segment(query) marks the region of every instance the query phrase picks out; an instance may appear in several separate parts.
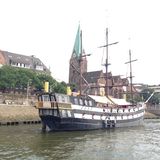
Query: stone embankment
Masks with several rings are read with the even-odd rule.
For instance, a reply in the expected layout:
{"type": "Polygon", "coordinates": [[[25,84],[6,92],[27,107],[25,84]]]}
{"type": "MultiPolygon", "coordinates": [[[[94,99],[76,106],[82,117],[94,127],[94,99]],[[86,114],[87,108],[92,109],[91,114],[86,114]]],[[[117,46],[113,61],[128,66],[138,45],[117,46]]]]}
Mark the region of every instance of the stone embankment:
{"type": "Polygon", "coordinates": [[[146,111],[145,114],[144,119],[160,119],[160,116],[158,116],[154,114],[150,113],[146,111]]]}
{"type": "Polygon", "coordinates": [[[36,108],[32,106],[18,105],[12,105],[0,104],[0,125],[7,125],[24,124],[32,124],[39,123],[41,122],[38,114],[38,109],[36,109],[36,108]]]}

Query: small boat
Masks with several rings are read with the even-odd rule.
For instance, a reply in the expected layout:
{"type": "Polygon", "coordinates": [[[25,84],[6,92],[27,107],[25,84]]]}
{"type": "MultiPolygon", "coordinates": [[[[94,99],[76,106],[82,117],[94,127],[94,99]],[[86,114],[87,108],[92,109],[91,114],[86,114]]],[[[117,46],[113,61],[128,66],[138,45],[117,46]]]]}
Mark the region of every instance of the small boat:
{"type": "MultiPolygon", "coordinates": [[[[143,124],[143,121],[145,110],[144,104],[138,104],[130,103],[123,99],[119,99],[113,98],[108,95],[102,96],[82,94],[74,96],[75,95],[68,95],[56,93],[42,93],[38,95],[38,105],[39,115],[41,119],[42,123],[42,130],[58,131],[62,131],[85,130],[108,129],[112,128],[123,127],[138,126],[143,124]]],[[[107,57],[105,66],[108,67],[108,59],[107,57]]],[[[130,53],[130,63],[132,62],[130,53]]],[[[103,48],[108,46],[107,43],[103,48]]],[[[107,92],[107,85],[106,87],[106,94],[107,92]]],[[[131,86],[131,92],[132,90],[132,85],[131,86]]],[[[132,79],[130,83],[132,84],[132,79]]],[[[129,76],[132,78],[132,75],[129,76]]],[[[107,74],[107,67],[106,72],[107,74]]]]}

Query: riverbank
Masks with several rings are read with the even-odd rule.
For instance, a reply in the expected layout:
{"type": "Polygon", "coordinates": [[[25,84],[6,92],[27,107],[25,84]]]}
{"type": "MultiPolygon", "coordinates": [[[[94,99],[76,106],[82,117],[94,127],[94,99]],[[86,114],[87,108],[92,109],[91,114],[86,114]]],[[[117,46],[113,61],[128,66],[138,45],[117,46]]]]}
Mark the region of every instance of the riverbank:
{"type": "Polygon", "coordinates": [[[144,119],[160,119],[160,116],[158,116],[154,114],[150,113],[146,111],[144,117],[144,119]]]}
{"type": "Polygon", "coordinates": [[[32,106],[20,105],[6,105],[2,104],[4,105],[0,105],[0,125],[7,125],[22,124],[20,123],[25,124],[36,123],[40,123],[40,119],[38,113],[38,109],[36,109],[36,108],[32,106]]]}
{"type": "MultiPolygon", "coordinates": [[[[32,106],[20,105],[12,105],[0,104],[0,125],[8,125],[25,124],[29,124],[40,123],[41,121],[38,114],[38,109],[32,106]]],[[[144,118],[145,119],[160,119],[160,117],[148,112],[146,112],[144,118]]]]}

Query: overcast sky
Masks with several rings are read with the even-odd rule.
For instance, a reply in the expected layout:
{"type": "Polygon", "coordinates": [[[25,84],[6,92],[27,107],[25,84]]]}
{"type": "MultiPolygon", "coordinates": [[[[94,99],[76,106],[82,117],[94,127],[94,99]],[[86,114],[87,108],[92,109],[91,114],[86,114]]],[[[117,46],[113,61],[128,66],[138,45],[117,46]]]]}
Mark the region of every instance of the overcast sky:
{"type": "Polygon", "coordinates": [[[69,63],[79,22],[83,33],[83,47],[86,53],[92,53],[92,56],[88,57],[88,70],[90,71],[103,69],[101,64],[103,55],[105,53],[104,49],[100,49],[97,47],[105,44],[105,31],[107,27],[109,30],[109,43],[116,42],[120,42],[113,46],[109,46],[109,61],[111,64],[109,68],[113,75],[123,75],[123,77],[128,76],[129,71],[127,66],[124,64],[129,58],[129,49],[131,49],[133,59],[137,59],[139,60],[133,63],[133,74],[134,76],[133,83],[160,84],[160,74],[159,70],[160,62],[160,25],[159,21],[160,17],[159,0],[0,0],[0,49],[11,52],[31,56],[29,55],[34,55],[42,60],[47,67],[50,67],[53,77],[58,80],[68,82],[69,63]]]}

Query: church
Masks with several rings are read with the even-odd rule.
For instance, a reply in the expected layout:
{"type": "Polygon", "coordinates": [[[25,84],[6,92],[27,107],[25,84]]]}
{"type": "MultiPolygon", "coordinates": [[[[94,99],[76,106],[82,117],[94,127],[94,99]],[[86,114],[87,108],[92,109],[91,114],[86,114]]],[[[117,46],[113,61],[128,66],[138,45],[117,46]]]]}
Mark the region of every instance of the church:
{"type": "Polygon", "coordinates": [[[113,76],[111,72],[105,73],[104,74],[103,70],[94,71],[90,71],[90,73],[87,69],[87,58],[88,54],[86,54],[84,49],[82,45],[82,31],[80,30],[80,26],[79,24],[76,36],[72,53],[70,60],[69,67],[69,84],[73,86],[75,86],[74,91],[80,92],[80,94],[100,95],[106,95],[105,90],[106,84],[107,84],[108,94],[108,95],[113,97],[116,98],[123,98],[124,94],[126,91],[126,89],[129,84],[129,82],[127,78],[122,78],[119,76],[113,76]],[[106,76],[107,78],[107,83],[106,82],[106,76]]]}

